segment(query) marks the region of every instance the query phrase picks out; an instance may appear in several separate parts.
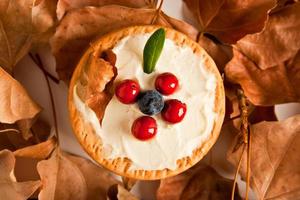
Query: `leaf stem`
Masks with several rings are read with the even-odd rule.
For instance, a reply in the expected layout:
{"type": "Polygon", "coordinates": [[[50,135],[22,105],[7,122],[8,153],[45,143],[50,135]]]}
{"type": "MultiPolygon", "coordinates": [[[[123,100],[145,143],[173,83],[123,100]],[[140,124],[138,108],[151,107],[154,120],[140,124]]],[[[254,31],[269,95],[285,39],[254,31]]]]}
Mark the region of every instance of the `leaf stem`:
{"type": "Polygon", "coordinates": [[[247,152],[247,167],[246,184],[246,194],[245,199],[247,200],[248,198],[248,196],[250,188],[250,180],[251,170],[250,166],[251,162],[250,164],[251,158],[251,128],[249,127],[248,131],[248,135],[247,152]]]}
{"type": "Polygon", "coordinates": [[[238,173],[240,169],[241,166],[242,156],[244,154],[245,148],[245,144],[243,144],[241,155],[239,161],[238,160],[238,165],[235,172],[234,180],[232,190],[231,196],[231,200],[234,200],[234,197],[236,188],[238,173]]]}
{"type": "Polygon", "coordinates": [[[37,64],[39,63],[35,62],[37,61],[35,57],[34,59],[34,57],[30,52],[29,54],[30,58],[33,60],[40,70],[54,82],[57,84],[59,84],[59,80],[51,74],[44,68],[37,64]]]}
{"type": "Polygon", "coordinates": [[[236,91],[239,102],[239,107],[241,115],[241,121],[240,132],[238,138],[237,143],[233,149],[233,152],[240,148],[241,145],[243,145],[243,148],[237,168],[232,192],[232,200],[233,200],[234,196],[237,174],[238,173],[241,166],[241,162],[245,149],[245,147],[247,147],[247,151],[246,153],[247,159],[246,180],[246,189],[245,200],[248,200],[248,196],[250,188],[250,178],[251,174],[250,167],[250,161],[251,157],[250,152],[251,154],[250,135],[250,128],[248,120],[249,114],[249,110],[250,106],[246,96],[245,97],[244,92],[241,88],[237,88],[237,91],[236,91]]]}
{"type": "Polygon", "coordinates": [[[156,10],[155,16],[153,18],[151,22],[151,24],[154,24],[155,23],[157,19],[160,14],[161,10],[164,0],[161,0],[159,5],[156,10]]]}
{"type": "Polygon", "coordinates": [[[50,77],[51,79],[51,76],[48,76],[47,72],[44,67],[43,63],[39,55],[37,53],[34,57],[30,52],[29,55],[33,61],[41,70],[42,71],[46,81],[50,98],[52,110],[52,112],[54,123],[55,133],[57,140],[58,145],[59,143],[59,137],[57,121],[55,105],[54,101],[53,94],[50,83],[49,78],[50,77]]]}

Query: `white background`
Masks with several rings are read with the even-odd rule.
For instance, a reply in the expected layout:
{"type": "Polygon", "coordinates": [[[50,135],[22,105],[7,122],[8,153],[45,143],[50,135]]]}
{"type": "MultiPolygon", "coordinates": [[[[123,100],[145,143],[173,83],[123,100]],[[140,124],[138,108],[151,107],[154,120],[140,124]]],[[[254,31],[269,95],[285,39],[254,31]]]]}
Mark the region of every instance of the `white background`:
{"type": "MultiPolygon", "coordinates": [[[[34,64],[27,55],[17,66],[15,72],[15,76],[23,85],[36,102],[44,108],[43,112],[41,114],[41,118],[53,125],[53,120],[52,115],[51,104],[46,82],[42,73],[34,64]]],[[[72,132],[69,121],[67,107],[67,86],[62,82],[58,84],[51,82],[51,86],[53,91],[57,116],[60,139],[60,144],[63,149],[67,151],[84,157],[89,158],[87,154],[83,151],[72,132]]],[[[209,154],[211,153],[213,166],[221,174],[227,177],[232,177],[234,169],[226,160],[226,151],[234,135],[226,135],[222,134],[219,138],[217,142],[209,154]]],[[[169,15],[176,18],[184,20],[192,24],[194,23],[181,0],[173,1],[175,0],[165,0],[162,9],[164,11],[169,15]]],[[[133,189],[133,191],[136,195],[145,199],[155,199],[155,191],[159,183],[158,181],[140,181],[133,189]]],[[[281,120],[298,113],[300,113],[300,105],[295,103],[276,106],[276,111],[278,119],[281,120]]],[[[55,70],[55,60],[50,52],[50,48],[39,49],[39,53],[48,71],[57,77],[55,70]]],[[[245,185],[243,182],[239,181],[239,187],[241,194],[243,194],[245,185]]],[[[253,193],[250,197],[254,200],[253,193]]],[[[205,162],[209,159],[205,158],[203,162],[205,162]]]]}

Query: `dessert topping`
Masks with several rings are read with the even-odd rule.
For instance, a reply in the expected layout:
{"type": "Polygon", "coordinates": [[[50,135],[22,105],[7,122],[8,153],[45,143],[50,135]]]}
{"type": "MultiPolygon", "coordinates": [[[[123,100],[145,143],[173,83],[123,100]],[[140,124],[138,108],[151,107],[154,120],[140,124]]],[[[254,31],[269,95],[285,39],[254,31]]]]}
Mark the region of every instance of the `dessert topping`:
{"type": "Polygon", "coordinates": [[[132,133],[137,139],[142,140],[147,140],[152,138],[156,135],[157,131],[157,125],[155,119],[149,116],[142,116],[135,120],[132,126],[131,131],[132,133]]]}
{"type": "Polygon", "coordinates": [[[182,103],[181,101],[174,99],[170,99],[172,100],[167,100],[161,114],[162,114],[162,118],[166,121],[175,124],[173,123],[177,123],[181,121],[182,121],[186,113],[187,108],[185,103],[182,103]]]}
{"type": "Polygon", "coordinates": [[[144,48],[143,55],[143,69],[145,73],[149,74],[153,72],[156,64],[161,53],[164,45],[165,37],[165,30],[162,28],[160,28],[153,33],[147,41],[144,48]]]}
{"type": "Polygon", "coordinates": [[[140,91],[140,87],[138,83],[137,82],[132,80],[127,79],[125,80],[124,80],[116,86],[115,94],[119,101],[125,104],[131,104],[135,102],[136,102],[138,96],[140,91]]]}
{"type": "Polygon", "coordinates": [[[165,95],[169,95],[173,93],[174,93],[178,86],[178,80],[176,76],[174,74],[166,72],[166,73],[161,74],[156,78],[155,85],[156,90],[158,90],[161,94],[165,95]]]}
{"type": "Polygon", "coordinates": [[[146,91],[140,94],[138,98],[138,106],[142,113],[149,115],[153,115],[159,113],[163,109],[164,105],[164,103],[162,95],[158,92],[154,90],[148,90],[150,91],[146,91]]]}

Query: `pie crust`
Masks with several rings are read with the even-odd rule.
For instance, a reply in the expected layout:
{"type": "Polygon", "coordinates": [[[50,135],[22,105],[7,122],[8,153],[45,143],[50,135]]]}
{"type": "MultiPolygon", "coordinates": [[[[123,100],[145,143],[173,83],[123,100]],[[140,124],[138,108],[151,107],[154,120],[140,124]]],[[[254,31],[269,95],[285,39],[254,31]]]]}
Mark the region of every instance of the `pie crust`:
{"type": "Polygon", "coordinates": [[[150,180],[161,179],[181,173],[194,165],[203,158],[218,138],[222,125],[225,112],[225,101],[223,81],[217,68],[214,62],[201,46],[183,34],[172,29],[164,27],[166,33],[166,37],[174,41],[177,45],[182,46],[184,45],[192,48],[193,52],[201,56],[204,60],[204,65],[207,69],[209,71],[215,74],[217,82],[216,87],[215,102],[214,111],[216,115],[213,129],[208,139],[202,143],[200,147],[194,150],[191,156],[182,158],[177,160],[177,169],[175,170],[166,169],[160,170],[136,170],[130,169],[131,160],[127,158],[118,158],[111,160],[103,158],[102,143],[100,136],[95,133],[90,123],[86,122],[76,108],[73,102],[73,93],[74,87],[81,77],[83,68],[87,66],[91,55],[94,57],[100,56],[105,50],[112,49],[118,41],[127,36],[146,33],[151,33],[161,27],[159,26],[148,25],[150,26],[133,26],[109,33],[92,42],[81,58],[74,72],[70,83],[68,99],[69,116],[70,118],[73,131],[84,150],[98,163],[104,167],[119,175],[133,179],[150,180]]]}

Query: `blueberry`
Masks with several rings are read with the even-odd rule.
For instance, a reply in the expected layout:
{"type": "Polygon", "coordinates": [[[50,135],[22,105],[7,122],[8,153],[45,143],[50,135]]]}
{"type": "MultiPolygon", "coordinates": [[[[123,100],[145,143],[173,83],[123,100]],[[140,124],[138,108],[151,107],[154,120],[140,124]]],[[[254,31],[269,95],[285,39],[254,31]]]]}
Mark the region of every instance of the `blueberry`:
{"type": "Polygon", "coordinates": [[[155,90],[148,90],[150,91],[146,91],[140,94],[138,98],[138,106],[142,113],[149,115],[153,115],[159,113],[163,109],[164,105],[164,103],[163,98],[161,94],[155,90]]]}

